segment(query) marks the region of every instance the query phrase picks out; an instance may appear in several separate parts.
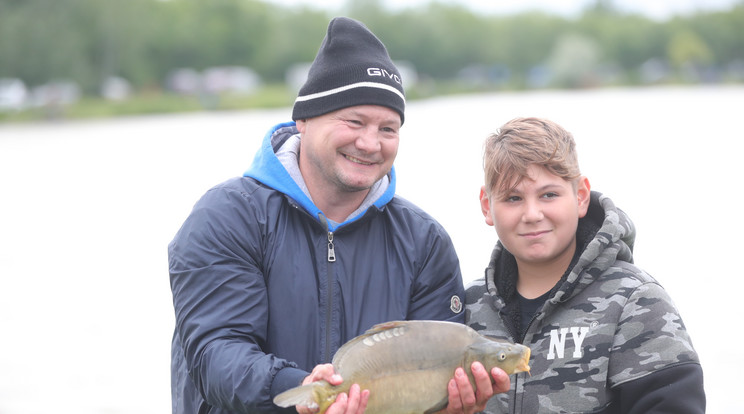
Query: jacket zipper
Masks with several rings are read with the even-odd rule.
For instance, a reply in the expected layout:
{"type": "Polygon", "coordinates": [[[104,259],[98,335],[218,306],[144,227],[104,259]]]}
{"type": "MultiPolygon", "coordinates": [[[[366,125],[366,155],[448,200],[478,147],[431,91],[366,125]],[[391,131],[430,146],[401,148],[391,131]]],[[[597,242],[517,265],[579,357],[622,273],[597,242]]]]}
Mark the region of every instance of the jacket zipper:
{"type": "MultiPolygon", "coordinates": [[[[524,344],[525,342],[526,335],[530,328],[537,318],[541,313],[540,310],[533,315],[524,332],[523,331],[520,339],[519,337],[519,343],[524,344]]],[[[516,379],[514,401],[517,402],[517,389],[521,382],[524,388],[524,382],[526,382],[527,374],[522,373],[518,375],[517,374],[516,379]]],[[[520,407],[519,412],[524,412],[524,399],[522,398],[519,402],[520,407]]],[[[515,414],[518,412],[516,402],[513,409],[515,414]]]]}
{"type": "MultiPolygon", "coordinates": [[[[332,320],[333,298],[334,294],[333,289],[333,265],[327,265],[327,302],[325,312],[325,320],[326,324],[325,341],[326,344],[324,354],[323,362],[331,362],[332,340],[332,320]]],[[[327,259],[329,263],[334,263],[336,260],[335,250],[333,242],[334,235],[332,231],[327,231],[328,243],[328,252],[327,259]]],[[[326,229],[329,227],[326,220],[322,213],[319,215],[319,219],[326,229]]]]}
{"type": "MultiPolygon", "coordinates": [[[[499,313],[502,320],[513,338],[517,340],[517,344],[518,343],[524,344],[526,334],[530,327],[541,313],[540,311],[536,312],[531,319],[527,326],[524,332],[519,337],[515,331],[517,329],[511,324],[511,320],[501,311],[499,313]]],[[[512,398],[514,402],[512,413],[517,414],[517,403],[516,403],[518,395],[517,389],[519,384],[520,379],[519,375],[516,375],[514,383],[514,394],[512,398]]]]}
{"type": "MultiPolygon", "coordinates": [[[[512,338],[516,341],[518,340],[518,336],[516,332],[515,333],[516,329],[511,322],[511,321],[504,312],[503,309],[499,310],[499,315],[502,321],[509,332],[512,338]]],[[[514,413],[516,412],[516,404],[517,390],[518,384],[515,382],[519,379],[517,375],[512,382],[514,387],[514,393],[511,397],[512,401],[514,401],[511,412],[514,413]]]]}
{"type": "Polygon", "coordinates": [[[335,262],[336,260],[334,244],[333,243],[333,239],[334,235],[332,231],[328,231],[328,262],[335,262]]]}

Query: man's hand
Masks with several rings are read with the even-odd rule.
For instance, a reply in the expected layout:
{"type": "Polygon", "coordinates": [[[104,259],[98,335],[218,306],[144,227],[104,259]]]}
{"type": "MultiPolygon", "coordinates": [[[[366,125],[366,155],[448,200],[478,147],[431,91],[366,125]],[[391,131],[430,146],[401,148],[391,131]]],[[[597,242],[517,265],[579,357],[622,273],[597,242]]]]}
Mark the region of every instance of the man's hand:
{"type": "MultiPolygon", "coordinates": [[[[365,411],[370,391],[366,390],[361,391],[359,385],[353,384],[350,389],[348,394],[342,393],[337,396],[336,401],[327,409],[326,414],[361,414],[365,411]]],[[[333,364],[322,364],[315,367],[311,373],[303,380],[302,385],[304,385],[321,380],[325,380],[332,385],[340,385],[343,381],[342,377],[334,372],[333,364]]],[[[317,407],[311,409],[305,406],[297,406],[296,408],[299,414],[312,414],[318,411],[317,407]]]]}
{"type": "Polygon", "coordinates": [[[459,367],[456,369],[454,378],[450,380],[448,384],[449,402],[446,410],[441,411],[450,414],[458,414],[462,413],[469,414],[485,410],[487,401],[495,394],[506,392],[510,389],[510,380],[508,375],[504,371],[499,368],[494,367],[491,371],[492,381],[488,373],[480,362],[475,361],[471,366],[471,369],[475,383],[476,390],[475,393],[467,375],[463,369],[459,367]]]}
{"type": "Polygon", "coordinates": [[[326,414],[361,414],[365,411],[369,395],[369,390],[360,391],[360,388],[358,384],[353,384],[350,389],[348,396],[345,392],[338,395],[335,402],[330,406],[326,412],[326,414]]]}

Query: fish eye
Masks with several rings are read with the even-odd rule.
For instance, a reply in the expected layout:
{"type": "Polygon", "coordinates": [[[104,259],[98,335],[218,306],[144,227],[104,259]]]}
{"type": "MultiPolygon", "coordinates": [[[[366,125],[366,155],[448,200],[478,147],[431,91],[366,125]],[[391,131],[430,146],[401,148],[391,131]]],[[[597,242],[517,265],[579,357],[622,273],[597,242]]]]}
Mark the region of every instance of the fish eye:
{"type": "Polygon", "coordinates": [[[498,357],[500,361],[504,361],[506,358],[506,354],[503,352],[501,352],[498,357]]]}

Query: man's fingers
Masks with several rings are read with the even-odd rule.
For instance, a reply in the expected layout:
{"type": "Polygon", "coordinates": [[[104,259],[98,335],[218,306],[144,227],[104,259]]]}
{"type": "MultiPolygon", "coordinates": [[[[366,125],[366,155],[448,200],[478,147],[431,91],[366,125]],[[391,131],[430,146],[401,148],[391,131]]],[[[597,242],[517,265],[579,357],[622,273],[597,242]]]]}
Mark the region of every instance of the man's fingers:
{"type": "Polygon", "coordinates": [[[324,380],[328,382],[333,385],[340,385],[343,381],[342,377],[336,373],[332,364],[321,364],[316,366],[310,374],[303,380],[302,385],[321,380],[324,380]]]}
{"type": "Polygon", "coordinates": [[[325,414],[342,414],[346,413],[347,406],[348,402],[348,395],[345,393],[340,393],[333,404],[331,404],[325,414]]]}
{"type": "Polygon", "coordinates": [[[368,402],[369,394],[369,390],[361,390],[359,384],[353,384],[348,393],[342,393],[338,395],[334,403],[330,406],[326,412],[326,414],[363,414],[368,402]]]}
{"type": "Polygon", "coordinates": [[[366,409],[370,393],[370,391],[365,389],[366,390],[362,390],[359,405],[357,412],[359,413],[363,413],[366,409]]]}
{"type": "Polygon", "coordinates": [[[346,413],[357,413],[360,403],[361,396],[361,392],[360,388],[358,384],[353,384],[349,391],[347,403],[346,413]]]}
{"type": "Polygon", "coordinates": [[[318,412],[318,408],[316,407],[312,409],[309,408],[305,406],[296,406],[296,411],[300,414],[313,414],[318,412]]]}

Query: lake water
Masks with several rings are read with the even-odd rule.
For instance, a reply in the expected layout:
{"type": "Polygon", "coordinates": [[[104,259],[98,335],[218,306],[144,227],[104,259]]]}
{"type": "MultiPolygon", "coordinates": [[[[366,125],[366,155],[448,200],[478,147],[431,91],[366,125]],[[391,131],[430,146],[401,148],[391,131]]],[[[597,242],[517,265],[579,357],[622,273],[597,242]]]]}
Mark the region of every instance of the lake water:
{"type": "MultiPolygon", "coordinates": [[[[0,399],[0,414],[82,413],[111,414],[170,413],[169,350],[174,318],[168,281],[166,247],[195,202],[212,185],[244,172],[268,127],[289,118],[290,108],[278,110],[143,117],[101,121],[63,122],[32,125],[0,125],[0,399]]],[[[396,166],[399,181],[398,193],[423,207],[442,222],[455,242],[466,282],[481,276],[496,238],[495,230],[485,224],[478,202],[481,174],[481,147],[485,136],[516,116],[543,116],[556,121],[574,133],[584,174],[589,177],[593,189],[609,195],[637,223],[636,264],[650,272],[670,292],[682,314],[704,365],[709,414],[741,411],[742,357],[739,328],[744,275],[737,258],[744,253],[741,186],[744,139],[740,120],[744,103],[744,86],[723,87],[612,89],[573,92],[555,91],[458,96],[409,103],[396,166]]]]}

